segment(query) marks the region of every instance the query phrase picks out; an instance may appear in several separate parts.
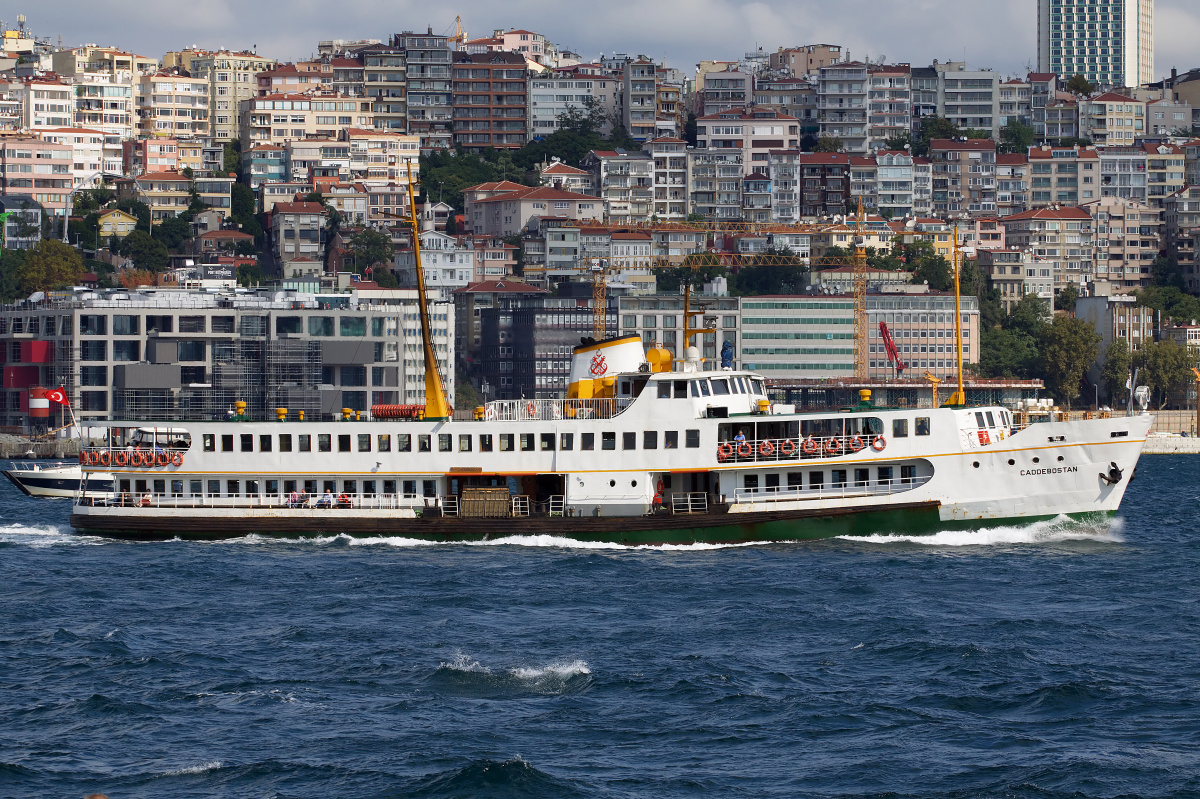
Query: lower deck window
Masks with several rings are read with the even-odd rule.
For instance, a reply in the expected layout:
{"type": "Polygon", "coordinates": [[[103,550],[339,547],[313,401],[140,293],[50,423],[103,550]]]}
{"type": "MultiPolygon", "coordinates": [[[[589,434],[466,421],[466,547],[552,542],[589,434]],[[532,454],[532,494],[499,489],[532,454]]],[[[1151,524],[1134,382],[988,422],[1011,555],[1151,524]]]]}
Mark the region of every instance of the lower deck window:
{"type": "Polygon", "coordinates": [[[757,474],[747,474],[743,476],[743,488],[748,492],[757,492],[759,487],[759,479],[757,474]]]}
{"type": "Polygon", "coordinates": [[[877,471],[878,477],[878,485],[891,485],[893,478],[893,468],[889,466],[887,467],[878,467],[877,471]]]}

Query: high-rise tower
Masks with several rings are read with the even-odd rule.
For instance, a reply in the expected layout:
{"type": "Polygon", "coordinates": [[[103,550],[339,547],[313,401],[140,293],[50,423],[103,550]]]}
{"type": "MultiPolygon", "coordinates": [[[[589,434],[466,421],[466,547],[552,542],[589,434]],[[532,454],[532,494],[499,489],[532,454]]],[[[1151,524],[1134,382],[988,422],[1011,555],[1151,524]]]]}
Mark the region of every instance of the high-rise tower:
{"type": "Polygon", "coordinates": [[[1038,63],[1040,72],[1054,73],[1065,79],[1080,73],[1091,82],[1109,86],[1137,86],[1154,81],[1154,47],[1153,32],[1154,0],[1038,0],[1038,63]]]}

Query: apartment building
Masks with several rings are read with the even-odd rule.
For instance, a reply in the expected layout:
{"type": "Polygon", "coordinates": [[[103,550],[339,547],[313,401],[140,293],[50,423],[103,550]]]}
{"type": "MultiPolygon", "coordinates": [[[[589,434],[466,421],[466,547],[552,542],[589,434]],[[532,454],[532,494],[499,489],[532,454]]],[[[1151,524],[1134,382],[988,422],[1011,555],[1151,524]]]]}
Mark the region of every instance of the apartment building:
{"type": "Polygon", "coordinates": [[[817,218],[846,213],[850,202],[850,190],[851,156],[841,153],[800,153],[795,160],[800,170],[800,216],[817,218]]]}
{"type": "Polygon", "coordinates": [[[1029,207],[1029,161],[1027,156],[1023,154],[998,153],[996,157],[997,216],[1005,216],[1024,211],[1029,207]]]}
{"type": "MultiPolygon", "coordinates": [[[[488,352],[486,363],[489,368],[481,376],[490,382],[488,390],[483,391],[485,398],[500,398],[501,376],[511,382],[516,370],[512,368],[512,329],[511,312],[523,307],[540,307],[547,290],[516,280],[498,280],[492,279],[474,282],[453,292],[455,308],[455,353],[468,368],[477,369],[485,365],[483,355],[488,352]],[[484,340],[484,315],[491,316],[491,339],[484,340]],[[500,313],[508,316],[507,324],[502,324],[494,317],[500,313]],[[500,360],[507,362],[504,371],[499,368],[500,360]]],[[[511,392],[518,390],[512,382],[503,384],[503,390],[511,392]]]]}
{"type": "Polygon", "coordinates": [[[1162,212],[1147,205],[1116,197],[1105,197],[1080,206],[1092,217],[1095,234],[1094,261],[1094,281],[1100,289],[1105,282],[1109,287],[1109,293],[1126,293],[1151,284],[1153,263],[1159,254],[1163,223],[1162,212]]]}
{"type": "Polygon", "coordinates": [[[122,141],[123,157],[123,174],[129,177],[136,177],[146,173],[165,172],[181,172],[178,142],[175,138],[139,138],[122,141]]]}
{"type": "Polygon", "coordinates": [[[0,188],[0,193],[16,200],[27,200],[41,204],[46,213],[61,220],[68,207],[69,195],[73,187],[74,146],[20,135],[3,139],[0,161],[3,174],[3,184],[0,188]]]}
{"type": "Polygon", "coordinates": [[[603,215],[603,204],[599,198],[548,188],[524,188],[480,199],[467,199],[465,213],[472,233],[503,237],[517,234],[536,217],[558,217],[576,220],[601,220],[603,215]]]}
{"type": "Polygon", "coordinates": [[[741,156],[744,176],[767,169],[769,162],[769,155],[772,150],[799,149],[800,137],[798,120],[773,110],[753,107],[742,111],[731,111],[698,118],[696,151],[704,150],[711,154],[736,154],[741,156]]]}
{"type": "Polygon", "coordinates": [[[419,176],[419,161],[420,137],[387,130],[351,127],[344,130],[344,138],[349,145],[350,158],[349,171],[351,177],[370,186],[384,186],[398,183],[406,185],[410,177],[415,181],[419,176]]]}
{"type": "Polygon", "coordinates": [[[543,72],[530,78],[528,133],[530,139],[549,135],[560,128],[559,117],[572,111],[586,115],[589,104],[593,104],[603,113],[605,120],[597,131],[604,137],[612,132],[612,115],[618,108],[622,80],[603,74],[596,75],[586,74],[577,67],[555,72],[543,72]]]}
{"type": "Polygon", "coordinates": [[[333,92],[333,67],[331,63],[323,61],[306,62],[279,64],[271,69],[258,73],[256,77],[257,96],[289,93],[293,94],[324,93],[333,92]]]}
{"type": "Polygon", "coordinates": [[[869,99],[869,67],[859,62],[838,63],[820,68],[818,75],[818,110],[819,136],[840,139],[845,153],[864,155],[871,151],[868,120],[869,99]]]}
{"type": "Polygon", "coordinates": [[[1074,205],[1096,199],[1100,196],[1100,155],[1095,147],[1077,147],[1063,148],[1044,145],[1031,147],[1028,154],[1030,165],[1030,205],[1034,208],[1055,205],[1074,205]]]}
{"type": "Polygon", "coordinates": [[[17,93],[22,110],[22,118],[20,127],[28,129],[71,127],[74,123],[73,88],[55,74],[26,78],[17,93]]]}
{"type": "Polygon", "coordinates": [[[766,173],[771,182],[771,222],[778,224],[798,224],[800,217],[800,194],[802,183],[801,168],[798,163],[800,151],[781,150],[771,152],[766,173]]]}
{"type": "Polygon", "coordinates": [[[1200,230],[1200,186],[1190,185],[1164,198],[1164,242],[1167,255],[1176,259],[1190,290],[1194,290],[1200,283],[1200,277],[1196,271],[1196,261],[1195,240],[1200,230]]]}
{"type": "Polygon", "coordinates": [[[362,55],[357,53],[341,56],[325,56],[326,61],[332,68],[332,77],[329,85],[332,92],[346,96],[359,97],[366,97],[365,84],[365,65],[362,55]]]}
{"type": "Polygon", "coordinates": [[[684,221],[688,214],[689,189],[688,184],[687,142],[682,139],[661,136],[646,143],[646,150],[652,158],[653,168],[653,203],[650,217],[658,221],[684,221]]]}
{"type": "Polygon", "coordinates": [[[1012,79],[999,84],[999,124],[1002,129],[1010,121],[1016,121],[1029,126],[1033,120],[1032,105],[1032,85],[1028,80],[1012,79]]]}
{"type": "Polygon", "coordinates": [[[1054,142],[1066,139],[1078,138],[1079,134],[1079,102],[1069,99],[1059,98],[1050,100],[1041,108],[1037,110],[1042,119],[1041,123],[1035,126],[1039,139],[1054,142]]]}
{"type": "Polygon", "coordinates": [[[690,194],[690,212],[708,219],[736,220],[740,218],[742,201],[741,196],[741,180],[744,174],[743,152],[738,148],[717,148],[711,150],[707,149],[695,149],[688,151],[688,183],[690,194]]]}
{"type": "Polygon", "coordinates": [[[914,216],[914,158],[909,151],[896,151],[880,150],[875,157],[877,169],[876,210],[885,217],[894,219],[914,216]]]}
{"type": "Polygon", "coordinates": [[[99,47],[91,44],[71,49],[61,49],[51,54],[50,61],[50,70],[71,80],[86,80],[88,76],[106,76],[126,85],[131,85],[141,73],[155,71],[159,65],[157,59],[146,57],[109,47],[99,47]]]}
{"type": "MultiPolygon", "coordinates": [[[[330,297],[294,294],[278,299],[272,294],[213,294],[201,291],[159,290],[152,293],[116,291],[51,298],[35,305],[26,303],[0,308],[0,345],[5,355],[5,389],[0,396],[6,424],[26,426],[26,389],[36,385],[64,385],[80,421],[204,419],[223,419],[234,401],[248,402],[247,416],[260,420],[273,419],[276,406],[304,412],[309,419],[336,419],[344,407],[367,412],[373,404],[423,403],[423,362],[415,291],[374,291],[363,289],[330,297]]],[[[454,308],[451,303],[434,303],[429,307],[439,368],[453,363],[454,308]]],[[[443,380],[450,398],[454,390],[453,369],[444,369],[443,380]]]]}
{"type": "Polygon", "coordinates": [[[1148,135],[1165,137],[1185,133],[1189,136],[1194,127],[1193,120],[1194,109],[1191,104],[1177,99],[1162,98],[1148,100],[1146,104],[1146,130],[1148,135]]]}
{"type": "Polygon", "coordinates": [[[1117,197],[1140,203],[1148,203],[1147,153],[1143,147],[1135,145],[1129,146],[1120,146],[1110,145],[1098,150],[1100,165],[1100,197],[1117,197]]]}
{"type": "Polygon", "coordinates": [[[857,208],[860,202],[866,212],[872,214],[876,213],[878,182],[878,166],[874,157],[867,157],[851,156],[850,161],[851,166],[850,181],[850,207],[857,208]]]}
{"type": "Polygon", "coordinates": [[[1042,294],[1030,289],[1043,285],[1045,294],[1052,299],[1053,293],[1049,277],[1041,284],[1033,277],[1026,283],[1026,273],[1031,272],[1036,276],[1037,266],[1031,251],[1011,248],[979,250],[977,257],[978,266],[982,273],[987,276],[990,287],[999,292],[1001,305],[1006,314],[1011,313],[1018,303],[1029,293],[1042,294]]]}
{"type": "Polygon", "coordinates": [[[89,75],[86,80],[73,86],[75,124],[103,131],[106,138],[105,168],[115,167],[111,172],[118,172],[121,155],[120,142],[132,137],[137,123],[133,107],[133,84],[125,80],[107,76],[89,75]]]}
{"type": "Polygon", "coordinates": [[[626,62],[622,78],[622,107],[623,123],[628,134],[636,141],[642,142],[655,138],[659,135],[657,121],[658,96],[656,81],[656,63],[647,59],[639,59],[626,62]]]}
{"type": "Polygon", "coordinates": [[[475,54],[455,52],[453,56],[453,89],[454,145],[474,150],[489,148],[514,149],[522,147],[527,142],[528,94],[528,73],[524,56],[517,53],[501,52],[475,54]]]}
{"type": "Polygon", "coordinates": [[[551,163],[539,171],[539,185],[584,194],[595,195],[595,184],[591,171],[574,167],[553,158],[551,163]]]}
{"type": "Polygon", "coordinates": [[[1027,283],[1050,284],[1056,293],[1069,285],[1074,287],[1082,294],[1092,293],[1089,285],[1093,280],[1094,223],[1088,211],[1077,207],[1052,206],[1032,210],[1002,218],[1007,243],[1011,247],[1031,250],[1036,266],[1026,271],[1027,283]]]}
{"type": "Polygon", "coordinates": [[[0,214],[5,214],[0,219],[0,249],[26,250],[36,246],[42,239],[42,210],[25,197],[0,195],[0,214]]]}
{"type": "Polygon", "coordinates": [[[1145,135],[1146,125],[1146,104],[1125,95],[1109,92],[1079,102],[1079,137],[1091,139],[1095,145],[1107,145],[1128,146],[1145,135]]]}
{"type": "Polygon", "coordinates": [[[146,204],[150,208],[152,225],[158,223],[165,219],[174,217],[187,210],[192,200],[192,179],[173,170],[150,172],[130,178],[120,179],[114,182],[118,197],[135,199],[146,204]]]}
{"type": "Polygon", "coordinates": [[[1161,143],[1143,142],[1142,146],[1146,153],[1148,203],[1152,208],[1163,209],[1166,197],[1182,189],[1185,184],[1185,154],[1183,149],[1176,145],[1161,143]]]}
{"type": "Polygon", "coordinates": [[[964,62],[949,62],[940,64],[935,61],[934,66],[939,78],[938,97],[938,115],[950,121],[962,129],[987,130],[994,139],[999,139],[1000,121],[1000,79],[998,73],[991,70],[969,70],[964,62]]]}
{"type": "Polygon", "coordinates": [[[301,258],[306,258],[319,263],[323,259],[325,245],[324,230],[327,215],[327,211],[319,202],[276,202],[271,211],[269,230],[271,235],[271,243],[276,259],[283,264],[301,258]]]}
{"type": "Polygon", "coordinates": [[[263,143],[257,143],[241,153],[241,161],[244,179],[256,192],[262,184],[287,181],[289,173],[285,149],[281,146],[263,143]]]}
{"type": "Polygon", "coordinates": [[[163,60],[163,67],[180,66],[187,70],[192,77],[207,80],[209,87],[210,132],[215,139],[222,141],[245,138],[239,131],[239,104],[255,97],[258,90],[257,75],[274,67],[274,61],[250,52],[184,50],[177,53],[167,53],[163,60]]]}
{"type": "Polygon", "coordinates": [[[1065,80],[1076,74],[1082,74],[1091,82],[1106,86],[1140,86],[1154,80],[1154,0],[1113,0],[1102,5],[1077,3],[1066,0],[1038,0],[1037,13],[1038,49],[1038,71],[1044,73],[1052,73],[1065,80]]]}
{"type": "Polygon", "coordinates": [[[789,48],[780,48],[768,57],[769,70],[785,72],[792,77],[816,75],[822,67],[839,62],[843,59],[843,50],[841,46],[825,44],[815,44],[789,48]]]}
{"type": "Polygon", "coordinates": [[[996,143],[989,139],[954,140],[948,139],[935,139],[930,142],[930,159],[933,163],[933,212],[944,215],[965,213],[993,216],[997,214],[996,159],[996,143]]]}
{"type": "Polygon", "coordinates": [[[1124,339],[1132,352],[1138,352],[1144,343],[1154,341],[1154,309],[1141,305],[1135,296],[1127,294],[1105,295],[1079,297],[1076,302],[1075,317],[1089,323],[1101,337],[1096,360],[1086,373],[1087,379],[1094,384],[1103,385],[1100,377],[1108,347],[1117,339],[1124,339]]]}
{"type": "Polygon", "coordinates": [[[166,71],[158,71],[138,76],[134,92],[137,130],[140,135],[176,137],[206,137],[210,130],[209,104],[210,100],[208,81],[166,71]]]}
{"type": "Polygon", "coordinates": [[[911,70],[907,64],[900,65],[872,67],[869,71],[868,84],[868,137],[872,144],[882,144],[888,139],[909,132],[912,122],[913,110],[912,103],[911,70]]]}
{"type": "Polygon", "coordinates": [[[37,132],[37,136],[44,141],[71,146],[73,153],[72,176],[72,187],[76,189],[97,187],[103,182],[106,142],[106,136],[103,131],[79,127],[67,128],[46,128],[37,132]]]}
{"type": "Polygon", "coordinates": [[[404,45],[402,41],[389,44],[378,43],[361,47],[355,52],[362,62],[363,91],[370,104],[372,121],[369,126],[390,131],[403,133],[408,131],[408,116],[406,96],[407,65],[404,45]]]}
{"type": "Polygon", "coordinates": [[[681,71],[658,64],[656,68],[656,138],[673,138],[683,136],[686,116],[685,93],[688,82],[681,71]]]}
{"type": "Polygon", "coordinates": [[[735,64],[728,64],[723,71],[711,71],[704,73],[698,82],[695,91],[697,97],[694,102],[699,111],[698,116],[708,116],[731,110],[741,110],[751,105],[754,97],[755,77],[752,73],[742,70],[735,64]]]}
{"type": "Polygon", "coordinates": [[[407,133],[420,136],[421,152],[451,148],[453,141],[452,49],[447,36],[433,34],[431,28],[424,34],[406,32],[393,35],[392,47],[403,47],[406,72],[406,95],[408,122],[407,133]]]}
{"type": "Polygon", "coordinates": [[[794,117],[799,121],[801,135],[817,136],[819,129],[819,122],[817,96],[817,83],[814,77],[780,77],[757,75],[754,81],[753,104],[758,107],[769,109],[785,115],[794,117]]]}
{"type": "Polygon", "coordinates": [[[645,150],[630,152],[620,151],[590,151],[581,161],[581,166],[591,172],[595,195],[601,199],[603,212],[602,219],[611,224],[627,224],[649,220],[654,206],[655,180],[654,158],[645,150]]]}
{"type": "Polygon", "coordinates": [[[247,151],[257,144],[271,144],[281,146],[291,141],[317,138],[335,140],[339,138],[344,128],[368,124],[369,116],[361,112],[358,99],[332,95],[313,96],[297,94],[277,94],[251,98],[242,102],[239,109],[242,150],[247,151]]]}

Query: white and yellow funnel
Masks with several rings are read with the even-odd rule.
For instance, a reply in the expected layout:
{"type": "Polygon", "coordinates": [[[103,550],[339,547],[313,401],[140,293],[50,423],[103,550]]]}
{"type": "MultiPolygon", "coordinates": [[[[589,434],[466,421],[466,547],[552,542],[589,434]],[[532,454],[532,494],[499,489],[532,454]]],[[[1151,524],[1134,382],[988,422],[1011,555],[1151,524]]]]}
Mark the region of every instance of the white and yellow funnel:
{"type": "Polygon", "coordinates": [[[629,335],[575,347],[573,351],[567,397],[585,399],[613,396],[616,376],[622,373],[636,372],[647,361],[640,336],[629,335]]]}

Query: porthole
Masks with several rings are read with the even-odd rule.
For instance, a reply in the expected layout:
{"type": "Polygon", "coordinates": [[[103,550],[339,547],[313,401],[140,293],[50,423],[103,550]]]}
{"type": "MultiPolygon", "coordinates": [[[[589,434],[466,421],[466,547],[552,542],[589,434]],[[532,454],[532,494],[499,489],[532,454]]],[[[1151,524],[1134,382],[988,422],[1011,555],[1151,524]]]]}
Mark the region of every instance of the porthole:
{"type": "Polygon", "coordinates": [[[974,468],[978,468],[980,467],[980,463],[977,461],[976,461],[972,464],[974,468]]]}
{"type": "Polygon", "coordinates": [[[637,482],[638,481],[634,480],[632,481],[631,482],[631,487],[635,487],[637,486],[637,482]]]}
{"type": "Polygon", "coordinates": [[[1007,461],[1008,465],[1012,466],[1015,465],[1015,461],[1014,459],[1010,459],[1007,461]]]}
{"type": "Polygon", "coordinates": [[[1038,457],[1035,457],[1031,459],[1034,464],[1040,463],[1040,458],[1038,457]]]}
{"type": "Polygon", "coordinates": [[[614,480],[610,480],[610,487],[615,487],[616,483],[616,481],[614,480]]]}
{"type": "Polygon", "coordinates": [[[1057,459],[1058,462],[1062,462],[1065,460],[1064,456],[1059,455],[1057,459]]]}

